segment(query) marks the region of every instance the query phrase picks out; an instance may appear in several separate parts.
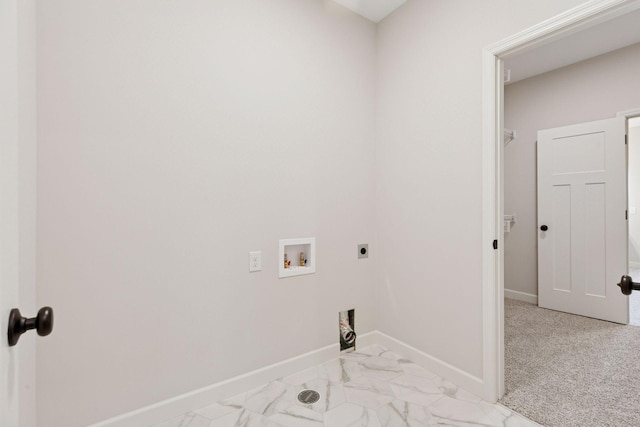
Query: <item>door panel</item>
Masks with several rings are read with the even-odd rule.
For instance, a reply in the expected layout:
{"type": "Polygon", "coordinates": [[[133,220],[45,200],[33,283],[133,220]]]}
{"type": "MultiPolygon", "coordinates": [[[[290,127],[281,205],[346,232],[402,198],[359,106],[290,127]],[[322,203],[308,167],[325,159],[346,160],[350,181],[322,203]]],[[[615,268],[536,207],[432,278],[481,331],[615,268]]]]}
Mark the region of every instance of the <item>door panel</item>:
{"type": "Polygon", "coordinates": [[[553,271],[552,282],[554,290],[565,291],[571,291],[571,273],[570,262],[566,261],[571,259],[571,232],[570,228],[571,220],[571,186],[560,185],[552,187],[553,195],[553,211],[555,235],[553,242],[553,271]]]}
{"type": "Polygon", "coordinates": [[[605,148],[604,133],[600,133],[569,136],[561,138],[557,138],[552,146],[553,150],[553,174],[565,174],[582,173],[586,171],[601,171],[604,169],[605,155],[604,146],[605,148]],[[574,155],[578,152],[582,153],[578,156],[574,155]]]}
{"type": "Polygon", "coordinates": [[[606,202],[605,185],[601,183],[589,184],[585,186],[585,231],[585,251],[584,256],[586,293],[591,296],[599,296],[606,297],[606,267],[605,263],[606,255],[606,236],[605,232],[606,228],[606,221],[605,210],[606,202]]]}
{"type": "Polygon", "coordinates": [[[539,305],[542,307],[627,324],[629,317],[628,298],[620,293],[616,285],[627,269],[627,226],[626,215],[627,201],[625,127],[625,118],[616,118],[539,131],[538,137],[538,233],[539,305]],[[548,225],[547,232],[540,229],[541,225],[548,225]]]}

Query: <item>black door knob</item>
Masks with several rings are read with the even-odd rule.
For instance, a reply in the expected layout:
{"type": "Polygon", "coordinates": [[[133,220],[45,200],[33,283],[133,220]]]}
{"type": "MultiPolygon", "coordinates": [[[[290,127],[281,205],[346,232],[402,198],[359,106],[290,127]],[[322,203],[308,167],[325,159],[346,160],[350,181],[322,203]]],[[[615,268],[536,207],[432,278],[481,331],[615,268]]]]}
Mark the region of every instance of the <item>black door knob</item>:
{"type": "Polygon", "coordinates": [[[541,231],[546,231],[548,230],[548,226],[547,225],[543,225],[540,227],[541,231]]]}
{"type": "Polygon", "coordinates": [[[632,278],[631,277],[627,275],[622,275],[620,283],[616,284],[621,288],[621,292],[625,295],[629,295],[635,290],[639,290],[640,292],[640,283],[633,282],[632,278]]]}
{"type": "Polygon", "coordinates": [[[29,319],[22,316],[18,308],[11,309],[8,325],[8,338],[9,346],[13,346],[16,345],[21,335],[25,332],[32,329],[36,329],[38,335],[43,336],[49,335],[52,331],[53,327],[53,309],[50,307],[43,307],[38,312],[37,316],[29,319]]]}

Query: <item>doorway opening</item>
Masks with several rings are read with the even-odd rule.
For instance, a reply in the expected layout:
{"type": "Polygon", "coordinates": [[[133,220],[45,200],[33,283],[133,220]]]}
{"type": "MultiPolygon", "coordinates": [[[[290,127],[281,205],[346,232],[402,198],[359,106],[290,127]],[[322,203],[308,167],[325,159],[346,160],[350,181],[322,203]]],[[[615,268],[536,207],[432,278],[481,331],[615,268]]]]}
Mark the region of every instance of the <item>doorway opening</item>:
{"type": "MultiPolygon", "coordinates": [[[[537,50],[555,51],[557,57],[568,58],[574,53],[566,42],[563,47],[555,43],[584,32],[594,27],[621,17],[637,14],[640,7],[640,0],[602,0],[587,3],[486,48],[484,55],[484,138],[484,220],[483,233],[486,245],[483,249],[484,271],[484,309],[487,314],[484,324],[485,338],[485,379],[497,399],[505,394],[504,377],[504,281],[504,216],[512,212],[504,212],[503,181],[504,129],[504,64],[506,60],[531,53],[537,50]],[[502,244],[491,245],[495,238],[502,244]]],[[[537,67],[535,61],[524,68],[533,69],[537,67]]],[[[605,37],[601,40],[613,41],[614,37],[605,37]]],[[[517,128],[518,139],[522,132],[517,128]]],[[[517,221],[522,219],[518,213],[517,221]]]]}
{"type": "MultiPolygon", "coordinates": [[[[625,81],[609,82],[598,77],[586,83],[584,73],[601,66],[616,66],[613,57],[638,55],[640,47],[631,47],[505,87],[505,127],[517,130],[518,138],[507,145],[504,151],[504,196],[505,216],[517,217],[509,233],[504,234],[505,268],[505,297],[527,296],[537,299],[526,304],[505,301],[505,340],[506,394],[500,402],[544,425],[566,425],[572,415],[583,425],[603,425],[606,421],[596,418],[617,404],[601,405],[618,386],[631,388],[622,371],[616,373],[616,363],[601,363],[609,358],[622,362],[626,356],[626,341],[621,339],[628,327],[574,315],[599,317],[574,311],[575,305],[566,308],[549,305],[549,296],[558,304],[575,293],[579,303],[590,299],[589,305],[612,297],[616,303],[608,314],[619,317],[607,320],[627,324],[629,301],[615,285],[627,270],[627,183],[632,177],[627,175],[627,156],[625,144],[626,117],[616,116],[616,110],[625,109],[619,105],[613,108],[594,102],[584,108],[574,117],[576,104],[567,100],[576,98],[567,85],[567,79],[579,80],[591,89],[588,98],[601,99],[600,90],[612,93],[628,90],[625,81]],[[555,252],[551,267],[540,248],[550,244],[555,252]],[[511,290],[527,280],[532,286],[531,292],[511,290]],[[532,246],[528,260],[510,256],[526,254],[521,247],[532,246]],[[579,123],[575,121],[607,116],[611,118],[579,123]],[[605,384],[601,390],[592,386],[594,378],[598,384],[605,384]],[[551,284],[551,293],[543,294],[544,286],[551,284]],[[594,412],[583,418],[585,411],[579,408],[588,408],[594,412]],[[551,213],[541,208],[543,204],[553,208],[551,213]],[[581,285],[586,287],[586,295],[578,292],[581,285]],[[588,424],[593,420],[599,420],[602,424],[588,424]],[[553,412],[559,415],[555,419],[548,415],[553,412]],[[551,394],[554,402],[545,402],[551,394]],[[551,190],[551,204],[546,198],[551,190]],[[617,256],[610,256],[615,246],[617,256]]],[[[621,96],[616,100],[629,107],[630,103],[621,96]]],[[[629,68],[629,74],[632,79],[635,68],[629,68]]],[[[616,408],[618,415],[626,408],[616,408]]]]}
{"type": "MultiPolygon", "coordinates": [[[[520,55],[524,56],[539,49],[566,53],[570,57],[570,50],[565,43],[563,48],[556,47],[547,48],[557,42],[564,42],[573,36],[606,22],[613,23],[616,18],[636,16],[640,5],[640,1],[612,1],[604,0],[589,3],[514,36],[485,50],[485,77],[484,81],[485,95],[484,113],[485,133],[484,159],[485,173],[485,216],[484,229],[487,240],[498,237],[497,251],[492,252],[486,247],[485,258],[485,307],[491,314],[485,327],[488,336],[487,343],[490,349],[488,353],[490,363],[486,371],[495,381],[496,396],[501,399],[505,394],[505,254],[504,216],[514,214],[504,210],[504,142],[503,129],[507,127],[514,129],[512,125],[505,122],[504,112],[505,108],[504,90],[505,62],[520,55]]],[[[542,394],[544,399],[550,394],[560,398],[564,394],[557,388],[542,394]]],[[[584,407],[597,407],[590,403],[581,405],[584,407]]],[[[522,134],[521,130],[516,128],[518,139],[522,134]]],[[[627,270],[626,259],[621,269],[627,270]]],[[[527,398],[529,403],[532,402],[530,393],[527,398]]],[[[582,121],[578,119],[563,124],[582,121]]],[[[539,404],[540,409],[544,409],[545,404],[539,404]]],[[[577,342],[577,348],[581,348],[581,342],[577,342]]],[[[587,119],[595,120],[600,117],[591,117],[587,119]]],[[[598,372],[609,372],[606,368],[598,372]]],[[[604,39],[612,39],[605,34],[604,39]]],[[[574,362],[566,366],[576,366],[574,362]]],[[[523,218],[518,214],[517,221],[523,218]]],[[[528,381],[538,376],[533,375],[528,381]]],[[[510,76],[514,76],[513,69],[510,76]]],[[[615,114],[615,110],[609,114],[615,114]]]]}

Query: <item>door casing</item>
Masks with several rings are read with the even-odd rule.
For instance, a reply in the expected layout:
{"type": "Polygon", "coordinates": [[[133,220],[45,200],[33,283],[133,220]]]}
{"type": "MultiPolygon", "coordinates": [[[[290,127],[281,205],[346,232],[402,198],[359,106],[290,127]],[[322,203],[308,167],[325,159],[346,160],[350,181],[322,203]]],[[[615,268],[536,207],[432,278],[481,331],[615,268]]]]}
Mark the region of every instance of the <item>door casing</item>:
{"type": "Polygon", "coordinates": [[[0,261],[0,425],[28,427],[36,426],[36,334],[29,334],[22,337],[16,346],[8,348],[7,335],[7,325],[10,309],[17,306],[25,316],[32,317],[36,312],[35,277],[35,244],[36,212],[35,208],[36,138],[36,0],[0,0],[0,56],[3,60],[0,73],[0,162],[0,261]]]}

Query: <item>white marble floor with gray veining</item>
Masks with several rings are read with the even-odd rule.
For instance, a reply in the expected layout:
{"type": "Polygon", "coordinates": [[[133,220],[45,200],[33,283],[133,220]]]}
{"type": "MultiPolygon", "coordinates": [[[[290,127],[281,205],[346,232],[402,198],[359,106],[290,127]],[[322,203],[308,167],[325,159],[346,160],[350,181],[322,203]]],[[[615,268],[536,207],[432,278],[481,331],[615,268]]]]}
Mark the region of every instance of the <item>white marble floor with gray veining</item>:
{"type": "Polygon", "coordinates": [[[347,353],[329,362],[272,382],[260,387],[160,424],[153,427],[374,427],[469,426],[533,427],[537,424],[502,406],[486,402],[436,375],[380,346],[371,346],[356,352],[347,353]],[[302,404],[297,399],[297,395],[304,389],[313,389],[320,393],[320,400],[313,404],[302,404]]]}

